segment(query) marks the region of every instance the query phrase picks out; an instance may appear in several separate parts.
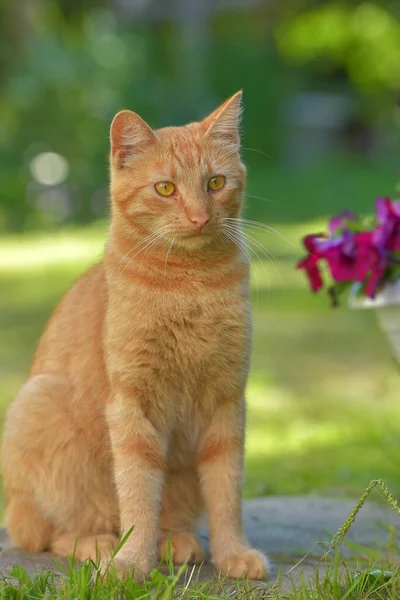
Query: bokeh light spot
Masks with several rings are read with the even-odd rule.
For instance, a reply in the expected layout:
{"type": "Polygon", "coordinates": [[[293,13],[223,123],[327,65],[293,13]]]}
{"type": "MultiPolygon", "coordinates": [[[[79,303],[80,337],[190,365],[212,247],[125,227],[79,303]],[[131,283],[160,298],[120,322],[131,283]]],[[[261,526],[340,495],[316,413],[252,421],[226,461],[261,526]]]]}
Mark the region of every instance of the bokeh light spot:
{"type": "Polygon", "coordinates": [[[34,179],[41,184],[53,186],[62,183],[67,179],[69,172],[69,168],[68,161],[60,154],[53,152],[42,152],[34,157],[30,163],[30,171],[34,179]]]}

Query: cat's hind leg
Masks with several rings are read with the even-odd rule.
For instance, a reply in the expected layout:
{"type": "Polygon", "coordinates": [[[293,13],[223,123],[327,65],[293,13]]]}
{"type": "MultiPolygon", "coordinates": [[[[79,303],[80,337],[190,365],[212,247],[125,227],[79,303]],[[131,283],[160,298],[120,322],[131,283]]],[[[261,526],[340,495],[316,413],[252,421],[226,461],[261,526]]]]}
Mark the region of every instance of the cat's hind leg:
{"type": "Polygon", "coordinates": [[[99,559],[110,557],[117,544],[118,540],[117,536],[111,533],[101,533],[84,536],[77,536],[70,532],[54,534],[50,544],[50,548],[52,552],[60,556],[72,556],[79,561],[83,561],[90,558],[95,562],[99,559]]]}
{"type": "Polygon", "coordinates": [[[164,560],[172,559],[174,564],[181,564],[185,563],[196,564],[203,562],[205,557],[205,553],[199,540],[195,533],[202,507],[199,486],[194,468],[192,469],[181,469],[167,474],[163,497],[160,521],[161,534],[159,544],[159,557],[164,560]]]}
{"type": "Polygon", "coordinates": [[[11,495],[10,500],[7,505],[5,522],[7,529],[11,539],[12,545],[29,552],[40,552],[49,549],[53,528],[52,524],[43,517],[40,511],[28,497],[17,492],[11,495]]]}
{"type": "Polygon", "coordinates": [[[5,523],[13,545],[27,551],[40,551],[48,549],[53,529],[52,522],[44,513],[37,493],[46,474],[45,464],[52,451],[51,439],[55,434],[52,426],[60,426],[59,422],[54,422],[54,413],[52,409],[52,398],[65,392],[65,385],[60,378],[52,376],[38,376],[29,379],[21,389],[9,408],[5,422],[2,447],[2,462],[3,480],[6,502],[5,523]]]}
{"type": "MultiPolygon", "coordinates": [[[[67,546],[72,553],[74,544],[67,544],[67,538],[85,540],[80,543],[78,555],[84,556],[90,545],[88,539],[99,537],[98,546],[109,545],[118,529],[117,505],[113,488],[107,450],[103,450],[106,431],[100,430],[101,422],[91,422],[92,426],[84,428],[78,414],[73,412],[71,404],[72,391],[66,378],[48,374],[33,377],[27,381],[11,405],[5,422],[2,451],[3,480],[6,499],[6,523],[12,543],[21,549],[38,551],[52,548],[65,555],[67,546]],[[63,537],[55,536],[55,532],[69,532],[63,537]]],[[[91,550],[86,558],[94,555],[91,550]]]]}

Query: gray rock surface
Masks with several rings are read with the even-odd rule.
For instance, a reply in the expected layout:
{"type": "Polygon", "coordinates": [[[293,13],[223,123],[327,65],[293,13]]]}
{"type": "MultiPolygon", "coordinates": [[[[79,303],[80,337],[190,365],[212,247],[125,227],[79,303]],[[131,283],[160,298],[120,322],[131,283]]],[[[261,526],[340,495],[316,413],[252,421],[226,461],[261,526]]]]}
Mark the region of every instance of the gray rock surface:
{"type": "MultiPolygon", "coordinates": [[[[244,503],[243,511],[246,535],[253,546],[264,551],[270,557],[272,565],[271,580],[276,579],[279,571],[283,576],[290,570],[290,576],[296,579],[300,572],[307,580],[314,573],[319,558],[328,547],[329,543],[337,529],[343,524],[356,502],[351,500],[314,498],[306,497],[270,497],[250,500],[244,503]],[[298,568],[291,569],[309,552],[298,568]]],[[[392,525],[396,529],[396,534],[400,534],[400,516],[385,505],[379,505],[373,502],[368,502],[361,510],[346,539],[368,547],[384,547],[388,540],[388,532],[387,525],[392,525]]],[[[0,544],[3,548],[0,558],[0,572],[8,572],[14,564],[21,564],[31,573],[49,568],[56,572],[60,571],[50,553],[29,554],[10,548],[5,530],[0,530],[0,544]]],[[[214,574],[212,566],[208,564],[201,568],[201,578],[210,577],[214,574]]],[[[208,538],[206,528],[202,527],[199,532],[204,545],[208,547],[208,538]]],[[[341,549],[350,559],[352,553],[347,549],[341,549]]]]}

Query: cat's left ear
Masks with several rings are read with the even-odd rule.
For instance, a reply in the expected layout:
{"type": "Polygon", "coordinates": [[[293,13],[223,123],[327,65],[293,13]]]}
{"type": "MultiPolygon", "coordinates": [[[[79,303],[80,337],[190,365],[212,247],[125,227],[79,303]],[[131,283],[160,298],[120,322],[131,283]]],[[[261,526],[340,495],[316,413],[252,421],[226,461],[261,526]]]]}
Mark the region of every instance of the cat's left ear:
{"type": "Polygon", "coordinates": [[[129,164],[129,159],[133,158],[143,152],[151,145],[156,142],[156,134],[144,120],[137,114],[129,110],[122,110],[114,118],[111,124],[110,132],[111,144],[111,156],[113,161],[121,168],[129,164]]]}
{"type": "Polygon", "coordinates": [[[242,89],[231,97],[202,121],[202,125],[205,131],[205,135],[223,144],[230,146],[234,151],[238,151],[240,147],[240,123],[242,111],[242,89]]]}

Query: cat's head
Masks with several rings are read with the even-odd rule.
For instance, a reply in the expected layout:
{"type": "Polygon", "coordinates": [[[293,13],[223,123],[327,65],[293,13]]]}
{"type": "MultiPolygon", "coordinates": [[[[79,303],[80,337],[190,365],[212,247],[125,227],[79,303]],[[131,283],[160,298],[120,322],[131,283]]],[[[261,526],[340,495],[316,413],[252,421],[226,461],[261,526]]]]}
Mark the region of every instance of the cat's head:
{"type": "Polygon", "coordinates": [[[137,114],[127,110],[119,112],[111,124],[111,192],[113,217],[118,220],[125,231],[135,237],[158,233],[166,241],[174,239],[174,245],[196,249],[219,237],[225,217],[238,217],[241,205],[245,180],[245,169],[239,154],[240,141],[239,132],[242,93],[238,92],[202,121],[179,127],[168,127],[153,131],[137,114]]]}

